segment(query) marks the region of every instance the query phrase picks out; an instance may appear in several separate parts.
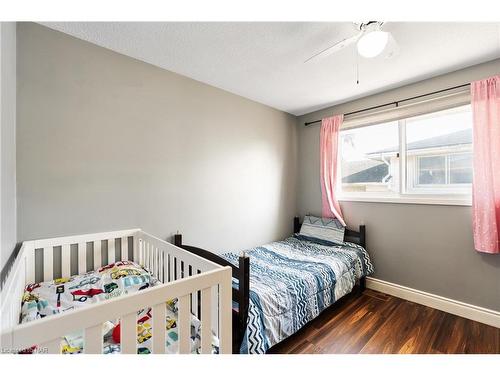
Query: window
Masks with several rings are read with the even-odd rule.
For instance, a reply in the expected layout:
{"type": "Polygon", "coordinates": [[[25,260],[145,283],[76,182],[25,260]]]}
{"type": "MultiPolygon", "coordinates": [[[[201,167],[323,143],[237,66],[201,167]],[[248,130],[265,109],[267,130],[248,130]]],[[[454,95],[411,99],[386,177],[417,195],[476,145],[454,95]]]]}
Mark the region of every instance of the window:
{"type": "Polygon", "coordinates": [[[417,167],[416,186],[425,186],[433,188],[450,188],[454,186],[463,185],[463,187],[468,188],[472,182],[472,153],[463,153],[434,156],[417,156],[417,167]]]}
{"type": "Polygon", "coordinates": [[[340,156],[339,191],[341,199],[358,198],[362,200],[378,200],[411,201],[427,203],[432,200],[469,202],[471,198],[472,172],[472,119],[470,106],[463,106],[376,125],[365,126],[359,128],[342,130],[340,134],[340,156]]]}
{"type": "Polygon", "coordinates": [[[450,184],[472,184],[472,153],[468,153],[460,154],[456,154],[450,155],[448,159],[449,181],[450,184]]]}
{"type": "Polygon", "coordinates": [[[417,186],[430,186],[441,185],[445,184],[446,168],[446,156],[418,156],[417,159],[417,186]]]}
{"type": "Polygon", "coordinates": [[[400,122],[405,126],[406,140],[407,192],[417,194],[466,194],[470,192],[472,180],[472,126],[470,108],[466,106],[410,118],[400,122]]]}
{"type": "Polygon", "coordinates": [[[399,137],[398,122],[391,122],[382,124],[350,130],[340,131],[341,173],[342,192],[356,192],[385,193],[398,192],[399,188],[398,175],[398,165],[397,160],[391,160],[393,155],[397,153],[399,149],[399,137]]]}

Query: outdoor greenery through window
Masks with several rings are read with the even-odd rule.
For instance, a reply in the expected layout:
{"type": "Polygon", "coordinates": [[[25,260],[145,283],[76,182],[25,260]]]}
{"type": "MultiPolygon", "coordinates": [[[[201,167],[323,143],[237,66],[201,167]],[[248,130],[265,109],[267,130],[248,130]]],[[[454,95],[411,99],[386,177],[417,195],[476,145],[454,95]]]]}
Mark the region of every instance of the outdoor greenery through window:
{"type": "Polygon", "coordinates": [[[341,197],[397,197],[427,197],[438,196],[442,198],[470,197],[472,180],[472,118],[470,106],[462,106],[455,108],[391,122],[351,129],[341,130],[339,139],[340,153],[340,169],[339,184],[341,197]]]}

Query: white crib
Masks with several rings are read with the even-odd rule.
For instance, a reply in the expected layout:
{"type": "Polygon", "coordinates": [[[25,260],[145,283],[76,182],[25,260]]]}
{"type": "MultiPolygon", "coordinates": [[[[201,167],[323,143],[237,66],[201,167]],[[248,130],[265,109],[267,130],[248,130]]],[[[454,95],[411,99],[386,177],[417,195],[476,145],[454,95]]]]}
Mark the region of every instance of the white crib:
{"type": "Polygon", "coordinates": [[[1,349],[3,353],[15,352],[37,345],[42,353],[61,353],[60,338],[69,333],[79,330],[84,331],[84,353],[103,353],[102,324],[107,321],[120,318],[121,326],[121,353],[133,354],[137,352],[136,320],[138,311],[147,307],[152,307],[152,353],[165,353],[166,328],[165,323],[166,308],[165,301],[178,297],[178,333],[179,353],[191,353],[190,329],[191,313],[201,320],[201,353],[211,353],[212,331],[218,336],[220,353],[231,353],[232,348],[231,283],[231,267],[223,267],[137,229],[30,241],[24,242],[12,266],[1,291],[1,349]],[[132,260],[144,267],[163,283],[134,294],[122,296],[92,305],[23,324],[19,324],[22,297],[25,286],[30,283],[51,280],[57,277],[66,277],[87,272],[120,260],[132,260]],[[54,262],[55,256],[60,253],[60,262],[54,262]],[[107,250],[107,262],[102,262],[107,250]],[[89,267],[93,257],[93,267],[89,267]]]}

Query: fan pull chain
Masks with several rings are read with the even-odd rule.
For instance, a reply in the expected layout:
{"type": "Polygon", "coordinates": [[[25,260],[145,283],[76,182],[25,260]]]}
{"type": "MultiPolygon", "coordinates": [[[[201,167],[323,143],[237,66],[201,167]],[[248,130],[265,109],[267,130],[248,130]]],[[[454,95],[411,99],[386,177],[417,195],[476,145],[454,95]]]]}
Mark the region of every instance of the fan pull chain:
{"type": "Polygon", "coordinates": [[[355,49],[356,63],[356,84],[359,85],[359,55],[355,49]]]}

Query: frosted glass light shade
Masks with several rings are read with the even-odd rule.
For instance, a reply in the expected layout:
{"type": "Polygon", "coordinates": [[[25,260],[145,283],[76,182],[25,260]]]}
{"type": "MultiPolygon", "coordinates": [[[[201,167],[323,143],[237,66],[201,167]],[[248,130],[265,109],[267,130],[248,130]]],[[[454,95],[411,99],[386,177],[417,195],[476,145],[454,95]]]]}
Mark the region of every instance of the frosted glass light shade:
{"type": "Polygon", "coordinates": [[[366,58],[372,58],[377,56],[382,53],[388,43],[389,35],[387,32],[379,31],[373,31],[365,34],[359,39],[357,43],[357,47],[358,53],[362,56],[366,58]]]}

